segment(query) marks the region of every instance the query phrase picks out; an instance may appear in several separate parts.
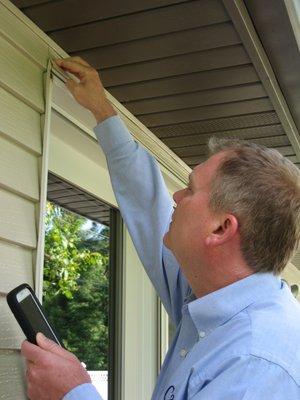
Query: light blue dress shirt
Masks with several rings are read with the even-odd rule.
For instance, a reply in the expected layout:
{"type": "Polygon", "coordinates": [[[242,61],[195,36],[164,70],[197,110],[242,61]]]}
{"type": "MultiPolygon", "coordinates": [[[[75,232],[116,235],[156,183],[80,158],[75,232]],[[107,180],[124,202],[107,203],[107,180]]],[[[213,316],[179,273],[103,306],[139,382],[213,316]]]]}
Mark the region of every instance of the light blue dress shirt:
{"type": "MultiPolygon", "coordinates": [[[[198,299],[194,297],[172,253],[163,246],[162,238],[169,225],[172,209],[172,202],[155,161],[142,147],[135,143],[124,125],[118,117],[111,117],[96,127],[95,132],[106,155],[112,183],[119,206],[140,258],[155,288],[176,328],[176,333],[159,375],[152,399],[157,400],[291,400],[300,399],[300,307],[287,285],[278,278],[269,273],[257,273],[198,299]]],[[[63,400],[100,400],[100,396],[91,384],[84,384],[75,388],[65,396],[63,400]]]]}

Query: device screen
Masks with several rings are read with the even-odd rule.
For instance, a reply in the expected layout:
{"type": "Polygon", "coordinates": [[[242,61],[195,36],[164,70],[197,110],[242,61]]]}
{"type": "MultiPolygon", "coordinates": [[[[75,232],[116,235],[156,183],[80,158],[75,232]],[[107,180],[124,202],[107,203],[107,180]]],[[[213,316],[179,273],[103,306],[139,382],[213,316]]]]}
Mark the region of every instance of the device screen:
{"type": "Polygon", "coordinates": [[[28,289],[24,289],[18,293],[17,297],[20,306],[23,312],[27,319],[36,333],[41,332],[47,337],[51,339],[57,343],[60,343],[44,316],[38,304],[33,297],[28,289]]]}

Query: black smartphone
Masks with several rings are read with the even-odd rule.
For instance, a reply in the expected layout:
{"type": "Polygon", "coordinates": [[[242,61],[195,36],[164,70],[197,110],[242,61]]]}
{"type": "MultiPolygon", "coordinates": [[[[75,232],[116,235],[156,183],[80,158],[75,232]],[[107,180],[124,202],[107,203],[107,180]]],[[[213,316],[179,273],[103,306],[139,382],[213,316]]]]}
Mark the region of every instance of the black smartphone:
{"type": "Polygon", "coordinates": [[[24,333],[29,342],[36,344],[36,334],[40,332],[50,339],[54,341],[62,347],[64,347],[58,337],[53,328],[48,321],[46,317],[41,304],[32,289],[28,284],[22,284],[7,294],[7,302],[10,308],[24,333]]]}

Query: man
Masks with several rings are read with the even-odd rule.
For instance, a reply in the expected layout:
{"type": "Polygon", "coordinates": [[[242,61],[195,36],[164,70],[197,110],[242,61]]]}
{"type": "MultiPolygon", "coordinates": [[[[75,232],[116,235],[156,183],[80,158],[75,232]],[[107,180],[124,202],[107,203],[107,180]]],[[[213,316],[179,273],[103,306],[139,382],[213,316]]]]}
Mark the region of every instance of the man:
{"type": "MultiPolygon", "coordinates": [[[[57,61],[58,65],[77,76],[81,82],[68,81],[67,85],[77,101],[93,113],[98,123],[95,132],[106,156],[116,197],[122,214],[143,264],[176,328],[175,337],[163,365],[153,396],[153,400],[252,400],[256,399],[295,400],[300,398],[300,308],[287,286],[278,277],[297,247],[299,239],[300,197],[299,170],[276,151],[235,141],[210,141],[212,157],[192,171],[188,187],[174,194],[175,211],[157,166],[152,157],[141,147],[135,143],[106,98],[98,74],[82,59],[75,57],[70,59],[57,61]]],[[[21,352],[28,361],[27,375],[29,399],[70,400],[93,400],[100,399],[84,370],[75,356],[38,334],[36,346],[24,341],[21,352]]]]}

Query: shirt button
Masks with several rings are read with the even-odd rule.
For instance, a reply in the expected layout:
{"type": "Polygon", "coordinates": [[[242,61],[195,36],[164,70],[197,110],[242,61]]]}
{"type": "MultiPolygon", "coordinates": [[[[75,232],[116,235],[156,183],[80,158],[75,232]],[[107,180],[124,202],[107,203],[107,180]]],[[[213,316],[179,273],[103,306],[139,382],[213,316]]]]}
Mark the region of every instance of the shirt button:
{"type": "Polygon", "coordinates": [[[205,337],[206,333],[204,331],[200,331],[199,334],[200,337],[203,338],[205,337]]]}
{"type": "Polygon", "coordinates": [[[187,353],[188,353],[186,349],[181,349],[180,354],[180,355],[182,358],[186,357],[187,353]]]}

